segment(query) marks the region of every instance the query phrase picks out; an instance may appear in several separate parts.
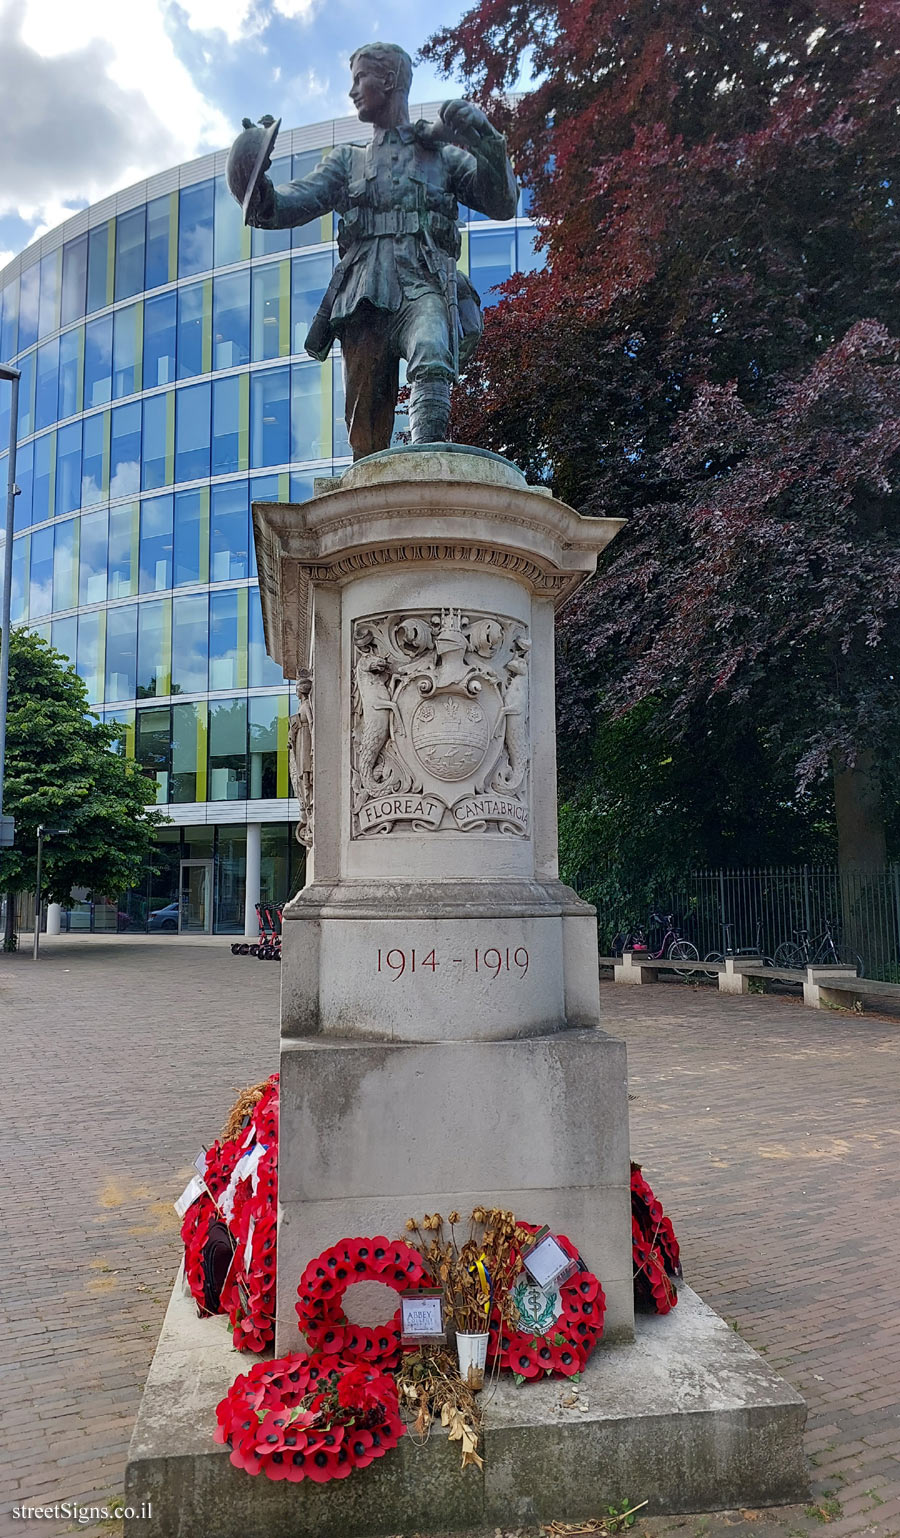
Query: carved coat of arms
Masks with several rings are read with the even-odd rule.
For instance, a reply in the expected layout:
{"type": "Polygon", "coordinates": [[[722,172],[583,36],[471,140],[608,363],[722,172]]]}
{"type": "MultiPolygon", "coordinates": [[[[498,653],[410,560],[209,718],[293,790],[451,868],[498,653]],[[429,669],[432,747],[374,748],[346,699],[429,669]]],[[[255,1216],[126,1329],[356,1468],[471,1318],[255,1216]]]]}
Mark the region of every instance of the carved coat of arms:
{"type": "Polygon", "coordinates": [[[476,830],[528,835],[527,781],[529,768],[528,667],[529,639],[520,621],[447,608],[436,614],[428,611],[374,616],[357,622],[354,634],[353,722],[351,764],[354,837],[397,831],[476,830]]]}

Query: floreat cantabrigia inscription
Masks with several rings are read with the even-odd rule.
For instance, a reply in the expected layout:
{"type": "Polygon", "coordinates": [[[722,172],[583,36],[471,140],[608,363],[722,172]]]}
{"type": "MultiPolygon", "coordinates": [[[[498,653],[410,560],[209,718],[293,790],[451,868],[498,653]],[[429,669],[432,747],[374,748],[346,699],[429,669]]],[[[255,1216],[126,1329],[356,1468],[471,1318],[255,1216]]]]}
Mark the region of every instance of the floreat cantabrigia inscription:
{"type": "Polygon", "coordinates": [[[351,756],[351,781],[353,838],[399,833],[485,832],[522,837],[529,834],[528,784],[530,761],[529,702],[529,637],[524,623],[499,615],[448,607],[366,616],[354,625],[351,756]]]}

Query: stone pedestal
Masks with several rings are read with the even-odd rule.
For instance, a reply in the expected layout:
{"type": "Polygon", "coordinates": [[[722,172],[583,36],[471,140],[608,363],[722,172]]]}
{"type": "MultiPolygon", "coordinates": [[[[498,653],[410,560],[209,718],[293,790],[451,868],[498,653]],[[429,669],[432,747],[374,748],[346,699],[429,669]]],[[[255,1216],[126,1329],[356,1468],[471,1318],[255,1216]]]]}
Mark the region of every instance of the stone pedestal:
{"type": "Polygon", "coordinates": [[[132,1508],[150,1503],[152,1517],[126,1519],[127,1538],[288,1538],[433,1532],[591,1518],[628,1492],[648,1501],[650,1514],[788,1501],[805,1493],[802,1400],[686,1288],[669,1316],[633,1321],[625,1047],[600,1030],[595,916],[557,877],[552,613],[589,573],[618,523],[584,519],[535,489],[498,456],[444,446],[372,456],[305,505],[255,504],[254,517],[267,646],[288,677],[303,678],[292,733],[292,772],[311,849],[308,885],[285,910],[282,965],[277,1352],[300,1347],[293,1305],[306,1262],[343,1236],[401,1232],[407,1215],[495,1203],[571,1236],[607,1293],[605,1348],[593,1353],[581,1385],[549,1380],[519,1388],[504,1374],[491,1390],[483,1441],[484,1469],[459,1472],[459,1451],[438,1425],[421,1448],[411,1437],[363,1475],[326,1486],[248,1479],[213,1440],[215,1406],[246,1362],[237,1357],[223,1319],[202,1320],[176,1284],[132,1439],[124,1491],[132,1508]]]}
{"type": "Polygon", "coordinates": [[[571,1235],[608,1295],[606,1339],[629,1338],[633,1330],[625,1048],[601,1032],[594,911],[558,880],[553,614],[595,568],[598,554],[621,526],[618,520],[585,519],[527,482],[511,463],[482,451],[445,446],[389,451],[360,462],[305,505],[253,505],[266,645],[289,678],[311,673],[313,792],[306,832],[312,835],[307,887],[285,908],[283,929],[278,1351],[297,1345],[292,1304],[300,1272],[311,1257],[347,1233],[400,1232],[406,1216],[491,1201],[571,1235]]]}

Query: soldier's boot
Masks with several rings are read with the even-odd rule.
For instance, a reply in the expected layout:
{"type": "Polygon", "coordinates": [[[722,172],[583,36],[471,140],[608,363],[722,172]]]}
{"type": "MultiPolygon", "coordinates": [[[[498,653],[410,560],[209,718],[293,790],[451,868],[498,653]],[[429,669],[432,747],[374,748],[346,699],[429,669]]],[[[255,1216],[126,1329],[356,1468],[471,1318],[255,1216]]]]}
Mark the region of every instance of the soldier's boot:
{"type": "Polygon", "coordinates": [[[409,410],[411,434],[413,443],[440,443],[448,441],[450,408],[450,381],[445,378],[418,378],[411,382],[409,410]]]}

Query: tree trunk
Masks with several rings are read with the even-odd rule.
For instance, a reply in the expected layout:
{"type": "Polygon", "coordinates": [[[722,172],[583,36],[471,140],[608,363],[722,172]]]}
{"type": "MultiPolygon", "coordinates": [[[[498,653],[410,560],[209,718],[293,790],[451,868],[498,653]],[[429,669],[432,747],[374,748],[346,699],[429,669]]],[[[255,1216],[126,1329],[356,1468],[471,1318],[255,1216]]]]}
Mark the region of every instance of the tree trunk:
{"type": "Polygon", "coordinates": [[[893,958],[893,924],[886,886],[887,847],[880,773],[874,754],[868,750],[858,757],[853,768],[836,761],[834,768],[834,784],[842,915],[842,944],[845,951],[858,954],[863,960],[866,975],[877,976],[893,958]]]}

